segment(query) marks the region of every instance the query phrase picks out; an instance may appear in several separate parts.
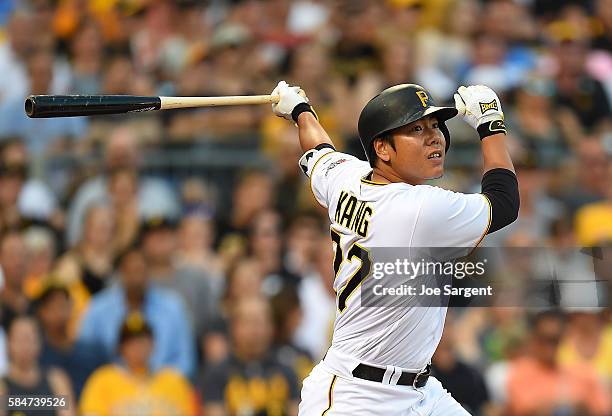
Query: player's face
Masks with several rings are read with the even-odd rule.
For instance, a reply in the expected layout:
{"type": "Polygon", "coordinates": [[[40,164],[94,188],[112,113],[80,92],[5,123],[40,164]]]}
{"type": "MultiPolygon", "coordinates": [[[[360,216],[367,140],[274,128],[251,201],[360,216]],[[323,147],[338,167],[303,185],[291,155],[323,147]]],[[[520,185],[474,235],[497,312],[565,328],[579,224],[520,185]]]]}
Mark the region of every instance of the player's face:
{"type": "Polygon", "coordinates": [[[429,116],[397,129],[394,134],[395,151],[390,150],[390,165],[399,177],[408,183],[417,184],[429,179],[439,178],[443,175],[445,151],[445,138],[439,127],[438,119],[429,116]]]}

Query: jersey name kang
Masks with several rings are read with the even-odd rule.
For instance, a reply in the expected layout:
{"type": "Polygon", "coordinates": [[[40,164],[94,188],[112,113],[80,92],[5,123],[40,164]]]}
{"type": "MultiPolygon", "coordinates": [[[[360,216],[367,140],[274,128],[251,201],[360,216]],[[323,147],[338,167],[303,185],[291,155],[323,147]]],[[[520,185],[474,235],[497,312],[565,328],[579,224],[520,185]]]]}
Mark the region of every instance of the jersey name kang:
{"type": "Polygon", "coordinates": [[[356,196],[349,192],[345,191],[341,191],[335,213],[335,222],[349,229],[362,237],[366,237],[368,232],[369,220],[373,212],[371,205],[364,201],[358,200],[356,196]]]}

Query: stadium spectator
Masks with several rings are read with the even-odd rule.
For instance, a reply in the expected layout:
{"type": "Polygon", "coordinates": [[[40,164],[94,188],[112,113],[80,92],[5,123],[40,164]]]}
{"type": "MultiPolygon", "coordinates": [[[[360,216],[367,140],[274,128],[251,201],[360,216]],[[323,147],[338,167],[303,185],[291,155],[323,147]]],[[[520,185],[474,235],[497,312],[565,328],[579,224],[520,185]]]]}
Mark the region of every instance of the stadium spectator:
{"type": "Polygon", "coordinates": [[[508,394],[507,383],[510,369],[514,360],[521,356],[524,352],[525,347],[524,333],[515,331],[504,340],[501,353],[497,360],[488,366],[483,372],[486,386],[490,396],[490,401],[491,409],[502,409],[506,407],[508,394]]]}
{"type": "MultiPolygon", "coordinates": [[[[467,308],[463,314],[458,314],[454,321],[454,337],[456,341],[454,345],[460,357],[470,365],[480,367],[501,361],[508,360],[509,356],[513,357],[519,354],[521,341],[525,331],[525,312],[522,308],[503,307],[507,305],[517,304],[523,298],[506,298],[503,306],[484,309],[476,308],[467,308]]],[[[513,268],[509,275],[519,279],[525,271],[518,268],[513,268]]],[[[527,250],[515,249],[518,258],[527,250]]],[[[513,258],[507,258],[508,263],[519,263],[513,258]]]]}
{"type": "Polygon", "coordinates": [[[80,27],[76,32],[70,43],[70,52],[72,59],[72,66],[73,70],[72,74],[71,91],[83,94],[96,94],[100,92],[101,88],[101,75],[104,61],[103,50],[104,47],[102,35],[98,26],[95,21],[87,21],[82,23],[80,27]]]}
{"type": "Polygon", "coordinates": [[[24,242],[28,256],[27,273],[24,282],[24,292],[31,300],[40,294],[52,271],[58,247],[54,234],[46,227],[38,225],[34,225],[28,227],[23,233],[24,242]]]}
{"type": "Polygon", "coordinates": [[[203,351],[205,351],[206,360],[210,359],[211,362],[215,362],[220,361],[226,358],[228,354],[228,329],[231,312],[235,304],[245,299],[262,296],[264,293],[264,287],[263,285],[265,276],[261,264],[254,259],[249,257],[236,260],[228,266],[224,287],[224,291],[218,306],[218,313],[216,321],[213,323],[210,330],[203,339],[203,351]],[[212,345],[208,344],[212,339],[212,345]]]}
{"type": "Polygon", "coordinates": [[[259,296],[240,300],[232,307],[230,328],[231,338],[231,355],[222,363],[211,366],[204,370],[201,385],[206,414],[211,416],[228,415],[232,416],[247,413],[270,415],[275,414],[297,414],[298,384],[294,371],[280,363],[274,356],[270,355],[270,348],[272,344],[273,330],[270,307],[267,301],[259,296]]]}
{"type": "Polygon", "coordinates": [[[228,270],[224,296],[224,308],[227,316],[234,303],[244,298],[256,297],[262,294],[263,290],[262,286],[265,277],[263,268],[259,262],[252,258],[246,258],[237,262],[228,270]]]}
{"type": "MultiPolygon", "coordinates": [[[[95,203],[114,203],[117,218],[127,218],[119,223],[117,233],[127,233],[126,240],[134,236],[139,222],[138,218],[146,218],[156,215],[166,215],[170,217],[176,217],[178,210],[176,197],[163,181],[154,178],[144,177],[138,177],[138,166],[141,156],[136,133],[126,127],[117,127],[111,134],[106,145],[104,155],[105,169],[104,173],[88,180],[80,186],[72,200],[68,213],[67,224],[67,242],[71,245],[78,241],[84,222],[85,214],[89,206],[95,203]],[[129,198],[120,191],[126,192],[125,188],[129,186],[129,175],[121,174],[116,179],[121,182],[109,187],[109,176],[118,171],[125,173],[129,172],[137,178],[136,189],[136,201],[129,198]],[[132,211],[136,210],[138,217],[132,211]],[[122,227],[124,221],[128,222],[122,227]]],[[[131,241],[121,241],[126,245],[131,241]]]]}
{"type": "Polygon", "coordinates": [[[542,78],[527,80],[516,92],[516,105],[514,111],[510,112],[506,118],[511,129],[513,136],[517,136],[524,147],[524,151],[533,155],[538,166],[553,166],[563,159],[567,151],[565,140],[563,136],[551,101],[554,91],[554,87],[550,81],[542,78]]]}
{"type": "Polygon", "coordinates": [[[602,128],[602,123],[608,123],[611,110],[609,99],[601,82],[593,78],[586,72],[585,65],[588,50],[588,44],[585,40],[565,37],[560,37],[552,48],[557,65],[557,72],[554,79],[556,90],[555,100],[560,109],[568,109],[572,111],[563,113],[567,117],[576,118],[582,128],[588,132],[596,132],[598,128],[602,128]]]}
{"type": "Polygon", "coordinates": [[[119,168],[109,173],[108,178],[107,190],[109,197],[109,203],[112,207],[116,221],[115,228],[115,236],[112,244],[115,250],[119,252],[134,243],[137,240],[140,221],[138,195],[138,181],[137,172],[131,168],[119,168]]]}
{"type": "Polygon", "coordinates": [[[219,214],[225,216],[219,219],[219,225],[217,229],[218,240],[222,245],[224,239],[228,237],[235,236],[246,238],[248,228],[256,214],[271,206],[273,202],[273,185],[270,177],[263,172],[257,171],[249,171],[240,176],[238,182],[233,190],[231,211],[219,214]]]}
{"type": "MultiPolygon", "coordinates": [[[[30,157],[24,142],[20,137],[8,137],[0,145],[0,171],[4,171],[0,176],[1,191],[0,204],[7,222],[6,226],[29,223],[52,227],[55,232],[63,226],[63,216],[56,197],[45,181],[32,176],[30,166],[30,157]]],[[[0,229],[2,226],[0,218],[0,229]]]]}
{"type": "Polygon", "coordinates": [[[80,319],[91,297],[99,292],[107,286],[113,272],[114,266],[115,251],[112,243],[115,227],[115,218],[110,207],[103,205],[91,205],[87,211],[82,237],[73,247],[57,260],[55,269],[53,274],[68,287],[74,304],[72,322],[73,331],[80,319]]]}
{"type": "MultiPolygon", "coordinates": [[[[18,201],[28,176],[27,166],[21,161],[10,161],[4,159],[5,151],[1,152],[3,157],[0,161],[0,230],[3,230],[17,227],[21,225],[22,219],[19,210],[18,201]]],[[[4,146],[3,150],[11,148],[11,141],[4,146]]]]}
{"type": "Polygon", "coordinates": [[[303,319],[303,315],[296,287],[291,285],[285,285],[279,292],[270,298],[270,305],[272,313],[274,332],[274,346],[275,354],[279,362],[293,370],[296,375],[298,380],[302,380],[306,378],[314,366],[313,359],[308,351],[298,346],[294,343],[295,333],[300,324],[303,319]]]}
{"type": "Polygon", "coordinates": [[[554,312],[543,312],[533,317],[528,354],[516,360],[511,366],[507,385],[508,391],[508,410],[514,415],[520,416],[541,413],[547,414],[561,412],[589,412],[588,414],[596,416],[609,414],[610,408],[609,399],[593,368],[579,364],[566,367],[560,365],[557,356],[559,345],[563,337],[564,325],[563,317],[554,312]],[[532,384],[528,390],[524,388],[524,380],[530,380],[532,384]]]}
{"type": "Polygon", "coordinates": [[[72,303],[68,290],[64,285],[49,281],[35,300],[35,309],[37,318],[40,324],[42,343],[39,361],[42,367],[53,367],[63,369],[69,377],[77,399],[79,398],[86,380],[95,369],[106,362],[107,357],[101,345],[76,340],[70,335],[69,327],[71,315],[72,303]]]}
{"type": "Polygon", "coordinates": [[[218,306],[218,315],[216,321],[212,323],[211,327],[201,340],[201,348],[204,354],[204,362],[208,364],[220,362],[227,358],[229,352],[228,327],[228,323],[232,308],[239,302],[244,299],[261,296],[263,292],[262,288],[264,277],[261,265],[255,260],[251,258],[237,260],[228,267],[223,296],[218,306]]]}
{"type": "Polygon", "coordinates": [[[503,37],[494,34],[490,35],[483,32],[477,34],[474,43],[472,51],[472,59],[467,69],[461,78],[463,83],[470,85],[475,84],[483,84],[489,86],[499,92],[503,95],[507,92],[519,81],[515,79],[513,72],[514,68],[507,63],[506,59],[509,53],[507,42],[503,37]]]}
{"type": "Polygon", "coordinates": [[[83,138],[87,130],[87,118],[69,118],[31,119],[27,117],[24,111],[24,96],[31,94],[47,94],[51,93],[54,65],[54,56],[51,50],[38,50],[28,57],[26,64],[30,82],[26,93],[3,101],[0,105],[0,136],[17,135],[23,137],[34,163],[39,162],[44,155],[59,154],[71,148],[69,140],[77,140],[83,138]]]}
{"type": "Polygon", "coordinates": [[[214,224],[212,219],[198,209],[183,216],[178,228],[178,244],[176,256],[176,263],[178,268],[182,269],[191,270],[200,274],[202,278],[209,282],[215,295],[220,295],[223,284],[222,277],[223,266],[219,257],[213,248],[214,238],[214,224]]]}
{"type": "Polygon", "coordinates": [[[597,0],[595,3],[597,20],[600,26],[593,41],[593,48],[601,50],[612,51],[612,39],[611,35],[612,31],[612,2],[609,0],[597,0]]]}
{"type": "MultiPolygon", "coordinates": [[[[66,374],[58,368],[49,368],[41,367],[38,360],[41,350],[41,343],[36,321],[32,317],[21,315],[12,321],[8,331],[8,343],[9,365],[8,372],[0,381],[0,394],[5,397],[10,396],[33,396],[38,395],[47,397],[58,396],[64,396],[66,406],[48,414],[55,414],[59,416],[68,416],[75,415],[75,402],[70,381],[66,374]]],[[[36,411],[32,411],[24,414],[36,414],[36,411]]],[[[8,414],[17,414],[12,412],[8,414]]]]}
{"type": "Polygon", "coordinates": [[[30,301],[24,292],[24,281],[26,276],[27,254],[25,245],[21,233],[16,231],[9,231],[2,235],[0,241],[0,264],[2,268],[3,276],[3,283],[0,293],[0,318],[4,329],[7,333],[13,319],[20,315],[27,313],[30,309],[30,301]]]}
{"type": "Polygon", "coordinates": [[[322,90],[316,87],[321,80],[329,76],[332,63],[328,52],[325,46],[317,43],[305,43],[297,46],[292,52],[290,56],[290,67],[289,71],[291,79],[299,79],[302,84],[303,91],[313,90],[315,94],[312,99],[319,103],[319,108],[323,109],[317,113],[322,117],[329,117],[334,114],[323,115],[324,112],[331,110],[329,107],[332,103],[332,96],[333,92],[322,90]]]}
{"type": "Polygon", "coordinates": [[[603,143],[603,140],[599,137],[586,137],[577,144],[575,148],[574,157],[576,165],[573,170],[575,171],[574,183],[566,184],[561,189],[560,199],[566,208],[569,215],[573,217],[578,209],[587,204],[598,202],[605,198],[609,186],[608,177],[609,157],[603,143]]]}
{"type": "Polygon", "coordinates": [[[81,414],[93,416],[143,414],[154,416],[196,416],[196,397],[189,381],[173,368],[151,369],[150,358],[155,347],[155,336],[153,330],[139,312],[132,312],[120,326],[118,349],[119,363],[104,366],[95,371],[87,381],[80,401],[79,408],[81,414]]]}
{"type": "MultiPolygon", "coordinates": [[[[575,219],[576,235],[578,243],[583,246],[591,246],[609,243],[612,239],[612,187],[607,186],[606,199],[600,202],[596,202],[585,205],[577,211],[575,219]]],[[[607,178],[608,176],[608,186],[612,179],[612,164],[609,164],[607,178]]]]}
{"type": "Polygon", "coordinates": [[[600,306],[599,299],[604,297],[607,282],[596,275],[593,262],[594,256],[584,249],[579,250],[574,249],[577,245],[571,217],[563,217],[553,222],[550,232],[550,238],[545,245],[553,250],[543,252],[536,261],[534,274],[541,276],[547,276],[550,272],[550,264],[554,265],[555,280],[550,288],[550,292],[556,294],[560,306],[565,309],[577,312],[581,309],[597,308],[600,306]]]}
{"type": "Polygon", "coordinates": [[[534,160],[527,155],[525,160],[516,166],[517,174],[519,181],[519,191],[522,196],[519,217],[515,223],[500,232],[495,234],[491,240],[493,245],[500,245],[507,244],[513,237],[523,233],[527,239],[535,245],[542,244],[553,221],[563,215],[563,206],[547,192],[546,186],[552,171],[548,167],[536,165],[534,160]]]}
{"type": "MultiPolygon", "coordinates": [[[[276,175],[276,208],[283,217],[283,221],[291,222],[291,215],[304,207],[310,207],[310,190],[304,188],[302,181],[303,177],[301,170],[295,168],[301,155],[301,148],[295,138],[295,132],[292,126],[273,116],[264,120],[261,127],[263,139],[262,144],[262,150],[271,160],[275,167],[276,175]]],[[[321,118],[325,117],[324,113],[318,112],[321,118]]],[[[335,124],[334,120],[329,122],[335,124]]]]}
{"type": "Polygon", "coordinates": [[[176,251],[176,236],[175,225],[171,220],[161,217],[152,217],[145,221],[141,227],[140,237],[143,254],[148,265],[149,274],[151,281],[159,286],[176,291],[183,299],[189,310],[189,317],[192,324],[194,333],[197,338],[204,334],[215,318],[215,307],[216,298],[210,279],[206,279],[204,274],[193,269],[177,267],[174,255],[176,251]]]}
{"type": "Polygon", "coordinates": [[[581,311],[574,308],[568,317],[568,321],[567,330],[560,345],[559,352],[559,364],[565,366],[575,366],[584,365],[594,368],[602,381],[608,380],[612,379],[612,362],[609,358],[612,354],[612,326],[606,322],[605,318],[602,314],[586,309],[581,311]]]}
{"type": "Polygon", "coordinates": [[[282,226],[280,214],[276,211],[272,210],[263,210],[256,215],[253,219],[249,229],[249,255],[258,262],[265,276],[263,289],[273,296],[282,286],[289,284],[296,286],[302,278],[288,269],[286,263],[283,251],[282,230],[282,226]]]}
{"type": "Polygon", "coordinates": [[[2,44],[0,48],[0,72],[4,74],[0,83],[0,103],[24,97],[28,92],[28,86],[29,82],[26,67],[26,62],[32,50],[34,40],[31,35],[33,27],[33,20],[31,14],[20,9],[13,12],[9,19],[5,28],[6,32],[7,41],[2,44]]]}
{"type": "Polygon", "coordinates": [[[319,253],[319,245],[323,231],[323,227],[320,219],[315,213],[305,213],[296,216],[292,221],[287,230],[286,237],[286,261],[288,269],[302,276],[315,271],[317,260],[319,253]]]}
{"type": "Polygon", "coordinates": [[[487,408],[490,400],[488,391],[483,377],[477,369],[462,361],[458,356],[455,346],[456,342],[451,324],[446,326],[441,341],[432,359],[432,371],[434,375],[459,403],[472,415],[476,416],[486,414],[487,408]]]}
{"type": "MultiPolygon", "coordinates": [[[[305,272],[298,288],[299,299],[302,306],[303,318],[295,332],[293,340],[295,344],[309,352],[312,357],[316,359],[322,358],[331,342],[332,329],[336,311],[336,302],[334,290],[330,284],[334,279],[333,261],[334,253],[326,234],[318,236],[314,245],[316,250],[311,270],[305,272]]],[[[302,229],[302,233],[312,234],[312,226],[308,221],[301,224],[298,220],[294,227],[298,227],[308,226],[309,230],[302,229]]],[[[294,242],[289,245],[295,247],[295,237],[297,233],[294,228],[292,235],[294,242]]]]}
{"type": "Polygon", "coordinates": [[[83,342],[101,344],[109,358],[115,357],[118,340],[119,330],[125,318],[130,312],[140,311],[154,330],[155,346],[150,357],[151,368],[155,370],[167,366],[173,367],[187,377],[193,376],[195,369],[195,344],[188,311],[179,295],[165,289],[160,288],[151,283],[148,266],[143,253],[139,248],[129,248],[118,260],[119,282],[103,290],[92,298],[81,322],[79,337],[83,342]]]}

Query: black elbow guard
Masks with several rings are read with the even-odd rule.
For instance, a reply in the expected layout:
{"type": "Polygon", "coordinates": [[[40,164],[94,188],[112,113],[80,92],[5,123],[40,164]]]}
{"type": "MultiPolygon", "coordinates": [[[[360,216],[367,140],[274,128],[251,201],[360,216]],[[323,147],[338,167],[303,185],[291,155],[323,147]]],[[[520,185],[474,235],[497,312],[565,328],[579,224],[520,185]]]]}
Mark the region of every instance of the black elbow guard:
{"type": "Polygon", "coordinates": [[[482,181],[482,192],[488,199],[491,205],[492,218],[488,233],[494,232],[514,222],[518,217],[520,202],[517,177],[512,171],[502,168],[497,168],[486,172],[483,176],[482,181]]]}

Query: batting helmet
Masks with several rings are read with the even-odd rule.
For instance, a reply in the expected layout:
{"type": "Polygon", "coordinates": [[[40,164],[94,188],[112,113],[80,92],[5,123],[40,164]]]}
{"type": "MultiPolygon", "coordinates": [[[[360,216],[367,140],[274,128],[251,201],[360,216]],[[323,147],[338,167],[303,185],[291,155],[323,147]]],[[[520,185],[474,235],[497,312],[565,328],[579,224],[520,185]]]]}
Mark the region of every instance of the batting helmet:
{"type": "Polygon", "coordinates": [[[453,107],[442,107],[436,106],[430,94],[421,86],[414,84],[400,84],[386,89],[369,101],[361,112],[358,124],[358,129],[361,143],[368,159],[372,164],[373,158],[373,140],[395,129],[404,126],[429,115],[433,115],[438,118],[440,128],[446,140],[446,152],[450,145],[450,134],[444,122],[457,115],[458,111],[453,107]]]}

